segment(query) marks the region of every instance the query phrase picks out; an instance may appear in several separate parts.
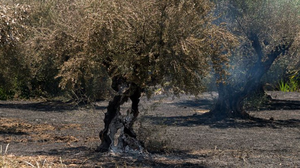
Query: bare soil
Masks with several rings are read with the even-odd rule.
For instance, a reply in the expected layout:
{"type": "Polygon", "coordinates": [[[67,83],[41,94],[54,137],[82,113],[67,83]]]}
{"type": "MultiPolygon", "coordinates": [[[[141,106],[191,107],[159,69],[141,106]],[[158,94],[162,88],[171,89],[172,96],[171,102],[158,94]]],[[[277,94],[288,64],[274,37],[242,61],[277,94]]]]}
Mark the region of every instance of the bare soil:
{"type": "MultiPolygon", "coordinates": [[[[53,167],[161,167],[202,167],[206,168],[215,167],[300,167],[300,93],[267,92],[274,99],[256,111],[248,111],[251,115],[257,118],[256,120],[236,120],[230,119],[223,121],[214,122],[202,116],[203,113],[208,112],[217,97],[217,93],[204,93],[198,97],[183,95],[179,98],[167,97],[159,95],[148,101],[145,97],[141,102],[140,108],[141,114],[136,129],[140,139],[144,141],[149,153],[137,154],[96,153],[95,149],[100,143],[98,133],[102,130],[104,115],[108,102],[97,102],[94,106],[82,107],[70,103],[54,102],[12,101],[0,101],[0,143],[2,155],[5,155],[7,159],[14,158],[17,163],[23,167],[34,167],[31,165],[43,164],[47,163],[53,167]]],[[[122,111],[126,112],[130,104],[124,104],[122,111]]]]}

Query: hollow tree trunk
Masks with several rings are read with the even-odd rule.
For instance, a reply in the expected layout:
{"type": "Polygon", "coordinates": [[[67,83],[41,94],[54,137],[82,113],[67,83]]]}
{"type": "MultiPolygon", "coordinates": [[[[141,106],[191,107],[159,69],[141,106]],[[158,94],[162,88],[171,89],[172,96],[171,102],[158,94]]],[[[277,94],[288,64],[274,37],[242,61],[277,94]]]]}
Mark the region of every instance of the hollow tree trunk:
{"type": "Polygon", "coordinates": [[[234,88],[234,85],[220,83],[218,87],[219,97],[215,106],[207,115],[212,116],[216,119],[233,118],[242,118],[247,119],[251,118],[249,114],[243,108],[243,102],[245,99],[261,89],[261,79],[266,72],[268,71],[275,60],[281,55],[288,51],[292,44],[292,42],[286,44],[282,44],[278,46],[271,52],[264,57],[268,58],[264,61],[261,60],[264,58],[261,45],[260,45],[258,37],[256,34],[251,34],[248,38],[252,41],[252,45],[258,57],[256,64],[247,72],[247,78],[246,76],[247,81],[244,82],[242,88],[234,88]]]}
{"type": "Polygon", "coordinates": [[[116,151],[126,151],[130,150],[141,151],[144,149],[143,148],[139,141],[136,139],[136,135],[133,129],[133,125],[137,118],[139,113],[138,107],[141,95],[141,88],[140,88],[134,84],[130,84],[127,90],[123,93],[114,97],[109,103],[105,116],[104,120],[105,126],[103,130],[99,134],[100,140],[101,138],[101,143],[97,150],[97,151],[102,152],[106,152],[111,150],[116,151]],[[132,101],[131,109],[127,111],[127,115],[122,115],[120,111],[121,105],[129,99],[132,101]],[[118,138],[118,144],[115,146],[114,142],[116,138],[118,138]],[[119,138],[115,136],[119,129],[120,133],[119,138]]]}

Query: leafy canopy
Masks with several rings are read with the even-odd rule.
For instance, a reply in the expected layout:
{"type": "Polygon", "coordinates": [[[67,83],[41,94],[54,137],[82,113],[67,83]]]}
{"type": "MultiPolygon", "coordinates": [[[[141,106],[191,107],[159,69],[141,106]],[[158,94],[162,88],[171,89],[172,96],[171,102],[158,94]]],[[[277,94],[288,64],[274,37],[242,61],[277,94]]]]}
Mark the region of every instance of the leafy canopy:
{"type": "MultiPolygon", "coordinates": [[[[66,86],[77,83],[80,76],[84,76],[86,82],[96,78],[100,80],[102,84],[110,82],[114,77],[123,78],[129,83],[134,83],[143,88],[159,85],[172,88],[177,93],[182,90],[188,93],[196,94],[203,90],[202,80],[210,71],[212,65],[220,76],[224,76],[226,72],[222,70],[226,65],[231,48],[236,41],[234,37],[223,28],[212,24],[214,19],[212,15],[213,5],[209,0],[193,0],[189,1],[167,0],[159,1],[155,0],[143,1],[136,0],[126,1],[117,0],[109,1],[102,0],[101,3],[94,1],[84,4],[78,10],[85,9],[74,16],[79,18],[80,23],[69,24],[71,19],[66,18],[64,25],[69,25],[69,28],[60,30],[82,43],[81,51],[72,56],[62,67],[59,77],[62,77],[61,85],[66,86]],[[89,6],[84,6],[88,4],[93,4],[89,6]],[[73,75],[75,74],[83,73],[79,75],[73,75]]],[[[74,4],[77,8],[80,5],[74,4]]],[[[66,12],[75,12],[66,10],[66,12]]]]}
{"type": "Polygon", "coordinates": [[[250,75],[254,65],[257,64],[264,63],[271,60],[268,56],[273,52],[281,47],[285,47],[291,45],[287,52],[275,58],[275,62],[271,68],[272,75],[269,75],[270,80],[275,80],[281,73],[278,71],[283,70],[289,66],[289,68],[295,67],[299,59],[298,49],[299,41],[299,30],[300,22],[299,17],[300,5],[300,1],[290,0],[286,1],[278,0],[261,0],[257,1],[247,0],[243,1],[233,0],[223,0],[217,2],[217,11],[223,14],[219,21],[220,22],[226,22],[228,30],[237,36],[240,42],[240,46],[235,50],[234,55],[231,60],[231,67],[229,71],[231,75],[227,82],[231,82],[235,88],[242,89],[238,86],[252,78],[250,75]],[[270,76],[274,76],[271,79],[270,76]]]}
{"type": "MultiPolygon", "coordinates": [[[[49,0],[43,1],[35,0],[21,1],[16,0],[13,2],[7,1],[8,7],[17,4],[22,8],[27,7],[23,14],[12,15],[8,17],[13,21],[21,16],[26,16],[26,22],[15,25],[23,30],[15,29],[16,37],[22,38],[22,43],[15,45],[22,49],[23,58],[29,70],[29,82],[32,87],[50,91],[56,87],[56,83],[60,80],[60,88],[72,90],[77,94],[83,92],[91,98],[104,97],[114,94],[116,89],[111,89],[115,79],[122,79],[127,83],[133,83],[149,91],[150,96],[152,86],[161,86],[173,90],[176,94],[182,91],[195,94],[201,92],[204,88],[202,80],[213,68],[218,75],[219,81],[227,75],[225,70],[231,50],[236,43],[235,37],[222,26],[218,26],[212,23],[215,19],[213,15],[214,5],[208,0],[150,0],[146,1],[134,0],[90,0],[84,1],[60,0],[49,0]]],[[[5,28],[5,34],[11,31],[5,28]]],[[[15,10],[9,10],[12,14],[15,10]]]]}

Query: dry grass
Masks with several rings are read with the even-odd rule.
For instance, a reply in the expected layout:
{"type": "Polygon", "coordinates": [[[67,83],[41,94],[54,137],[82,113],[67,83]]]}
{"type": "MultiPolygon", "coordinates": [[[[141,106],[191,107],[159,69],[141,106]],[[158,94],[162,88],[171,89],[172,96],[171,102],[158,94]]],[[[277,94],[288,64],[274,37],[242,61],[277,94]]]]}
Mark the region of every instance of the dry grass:
{"type": "Polygon", "coordinates": [[[54,157],[39,155],[41,156],[17,156],[10,154],[8,154],[9,145],[8,143],[5,147],[1,146],[0,147],[1,152],[0,161],[0,168],[65,168],[68,166],[64,164],[62,158],[58,158],[54,157]]]}

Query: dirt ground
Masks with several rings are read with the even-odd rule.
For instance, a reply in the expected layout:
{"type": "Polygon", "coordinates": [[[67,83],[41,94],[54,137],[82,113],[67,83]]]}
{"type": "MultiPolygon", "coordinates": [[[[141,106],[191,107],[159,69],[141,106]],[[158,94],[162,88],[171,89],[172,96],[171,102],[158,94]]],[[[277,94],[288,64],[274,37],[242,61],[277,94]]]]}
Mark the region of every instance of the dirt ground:
{"type": "MultiPolygon", "coordinates": [[[[3,159],[12,160],[21,167],[48,167],[114,167],[193,167],[197,168],[232,167],[300,167],[300,93],[268,92],[274,100],[257,111],[248,111],[252,116],[262,119],[254,121],[236,120],[230,120],[215,122],[211,122],[201,115],[210,109],[217,95],[216,93],[205,93],[197,97],[184,95],[179,98],[156,96],[149,101],[145,98],[141,101],[140,108],[141,113],[139,121],[136,125],[139,138],[145,141],[145,145],[149,148],[149,153],[137,154],[96,153],[95,149],[100,143],[98,136],[99,131],[103,128],[103,121],[106,110],[107,102],[98,102],[92,107],[79,107],[73,104],[57,102],[11,101],[0,101],[0,151],[3,159]]],[[[124,105],[121,111],[126,111],[129,107],[129,103],[124,105]]]]}

